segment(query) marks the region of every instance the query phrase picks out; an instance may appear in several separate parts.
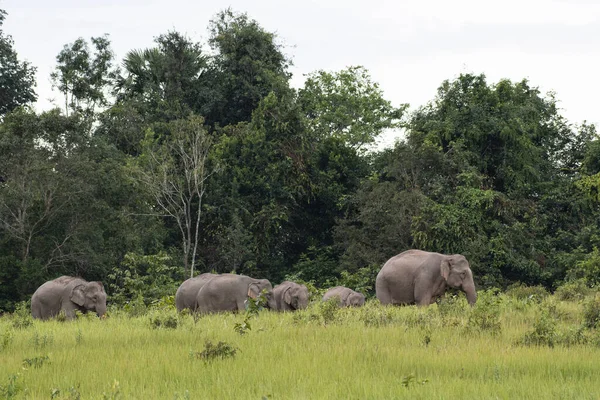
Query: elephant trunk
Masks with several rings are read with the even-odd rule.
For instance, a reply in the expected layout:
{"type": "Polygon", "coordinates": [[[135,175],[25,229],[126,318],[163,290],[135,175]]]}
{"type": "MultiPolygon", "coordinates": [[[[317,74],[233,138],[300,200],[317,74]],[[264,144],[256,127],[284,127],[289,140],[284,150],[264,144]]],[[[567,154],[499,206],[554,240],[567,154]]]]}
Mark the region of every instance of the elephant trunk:
{"type": "Polygon", "coordinates": [[[474,283],[471,279],[471,281],[465,284],[464,284],[462,288],[466,295],[469,304],[472,306],[476,303],[477,297],[474,283]]]}
{"type": "Polygon", "coordinates": [[[106,305],[98,305],[96,308],[96,312],[98,316],[98,317],[102,317],[106,312],[107,308],[106,305]]]}

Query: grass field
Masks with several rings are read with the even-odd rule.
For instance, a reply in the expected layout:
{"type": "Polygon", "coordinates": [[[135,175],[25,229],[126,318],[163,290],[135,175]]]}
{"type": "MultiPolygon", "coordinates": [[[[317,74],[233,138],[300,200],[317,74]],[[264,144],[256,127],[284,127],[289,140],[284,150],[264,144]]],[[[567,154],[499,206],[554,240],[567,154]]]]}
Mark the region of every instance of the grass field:
{"type": "Polygon", "coordinates": [[[539,302],[529,299],[520,300],[485,292],[472,310],[463,299],[449,298],[440,304],[422,309],[414,307],[383,307],[370,300],[364,308],[339,310],[328,304],[315,304],[303,312],[282,314],[264,311],[247,319],[245,314],[212,315],[195,319],[190,315],[178,316],[172,307],[163,306],[136,317],[113,310],[106,319],[85,316],[73,321],[30,321],[24,314],[0,317],[0,398],[51,399],[430,399],[600,399],[600,335],[597,329],[584,328],[584,302],[560,302],[551,297],[539,302]],[[208,358],[207,341],[212,343],[214,358],[208,358]]]}

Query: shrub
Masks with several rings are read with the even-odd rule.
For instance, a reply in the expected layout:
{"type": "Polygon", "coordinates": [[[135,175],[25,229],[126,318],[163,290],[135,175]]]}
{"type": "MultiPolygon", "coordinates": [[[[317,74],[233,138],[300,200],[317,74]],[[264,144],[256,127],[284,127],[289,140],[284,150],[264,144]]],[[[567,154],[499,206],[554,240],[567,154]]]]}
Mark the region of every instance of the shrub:
{"type": "Polygon", "coordinates": [[[550,310],[547,308],[543,308],[540,313],[534,324],[533,331],[526,334],[518,342],[518,344],[530,346],[534,345],[536,346],[547,345],[553,348],[558,338],[556,331],[556,319],[551,314],[550,310]]]}
{"type": "Polygon", "coordinates": [[[179,320],[178,316],[175,311],[157,311],[150,316],[150,324],[153,329],[165,328],[166,329],[176,329],[179,325],[179,320]]]}
{"type": "Polygon", "coordinates": [[[549,295],[548,291],[544,287],[540,285],[534,286],[528,286],[523,284],[519,282],[509,286],[505,292],[507,296],[520,300],[530,302],[534,302],[539,303],[549,295]]]}
{"type": "Polygon", "coordinates": [[[24,301],[19,303],[18,303],[12,316],[12,326],[16,329],[22,329],[27,328],[33,325],[33,320],[31,315],[30,306],[30,301],[24,301]]]}
{"type": "Polygon", "coordinates": [[[588,295],[592,293],[592,289],[588,286],[587,279],[582,278],[567,282],[563,284],[557,288],[554,294],[558,300],[571,301],[575,301],[584,299],[588,295]]]}
{"type": "Polygon", "coordinates": [[[477,302],[472,310],[468,320],[468,327],[480,331],[489,331],[495,334],[499,334],[501,330],[500,315],[500,306],[502,301],[498,294],[497,288],[479,292],[477,302]]]}
{"type": "Polygon", "coordinates": [[[589,300],[584,306],[584,310],[583,315],[584,321],[583,323],[585,327],[593,329],[600,327],[600,296],[595,296],[594,298],[589,300]]]}
{"type": "Polygon", "coordinates": [[[190,351],[190,358],[202,359],[206,362],[212,361],[216,359],[222,359],[235,357],[238,349],[231,345],[225,342],[220,341],[215,345],[209,339],[205,343],[205,347],[203,351],[199,352],[190,351]]]}

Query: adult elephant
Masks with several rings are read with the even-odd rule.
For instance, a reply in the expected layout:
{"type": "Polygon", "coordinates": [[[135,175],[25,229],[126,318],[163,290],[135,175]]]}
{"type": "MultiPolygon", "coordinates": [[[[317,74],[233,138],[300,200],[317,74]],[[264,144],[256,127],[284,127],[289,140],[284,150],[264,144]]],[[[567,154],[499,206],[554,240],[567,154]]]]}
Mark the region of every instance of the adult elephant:
{"type": "Polygon", "coordinates": [[[214,277],[218,276],[217,274],[207,273],[202,274],[186,280],[180,285],[176,293],[175,298],[176,307],[178,311],[182,311],[184,309],[189,309],[192,311],[196,311],[197,305],[196,299],[199,291],[204,285],[214,277]]]}
{"type": "Polygon", "coordinates": [[[308,306],[309,296],[308,288],[304,285],[289,281],[285,281],[273,288],[273,294],[276,304],[276,309],[279,311],[293,311],[306,308],[308,306]]]}
{"type": "Polygon", "coordinates": [[[328,290],[324,295],[322,299],[324,302],[332,298],[337,297],[339,300],[339,307],[359,307],[365,304],[365,296],[361,293],[355,291],[349,288],[342,286],[338,286],[328,290]]]}
{"type": "Polygon", "coordinates": [[[39,319],[48,319],[56,316],[63,310],[67,319],[74,319],[76,310],[85,313],[92,310],[100,317],[106,313],[106,293],[101,282],[88,282],[81,278],[68,276],[61,276],[40,286],[33,295],[31,301],[32,317],[39,319]]]}
{"type": "Polygon", "coordinates": [[[214,277],[204,284],[198,292],[196,299],[197,312],[207,313],[225,311],[245,311],[248,298],[257,298],[262,291],[266,290],[267,307],[271,309],[276,309],[276,304],[273,295],[273,289],[271,283],[265,279],[256,279],[244,275],[226,274],[214,277]]]}
{"type": "Polygon", "coordinates": [[[434,302],[436,298],[444,294],[448,286],[460,289],[466,294],[469,304],[474,305],[477,297],[471,269],[467,260],[464,256],[459,254],[449,255],[418,250],[408,250],[393,257],[386,262],[378,274],[376,280],[376,295],[382,304],[414,304],[425,306],[434,302]]]}

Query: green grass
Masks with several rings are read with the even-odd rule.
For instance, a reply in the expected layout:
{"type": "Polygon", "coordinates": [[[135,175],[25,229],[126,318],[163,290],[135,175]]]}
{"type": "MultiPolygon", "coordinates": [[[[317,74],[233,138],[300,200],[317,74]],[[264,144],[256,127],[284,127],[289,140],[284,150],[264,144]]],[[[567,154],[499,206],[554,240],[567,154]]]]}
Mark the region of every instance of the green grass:
{"type": "Polygon", "coordinates": [[[511,299],[502,295],[498,304],[501,331],[480,330],[469,316],[473,311],[463,300],[423,309],[412,307],[382,307],[371,301],[362,309],[341,310],[332,314],[326,306],[314,305],[308,310],[294,314],[263,313],[249,320],[250,329],[242,336],[233,327],[244,320],[244,315],[224,314],[202,317],[196,321],[189,315],[179,316],[176,329],[152,328],[151,320],[176,315],[173,309],[154,310],[153,314],[132,318],[114,311],[104,320],[84,317],[72,322],[38,321],[23,328],[14,328],[14,317],[2,317],[0,323],[0,398],[6,395],[10,375],[18,374],[16,398],[50,399],[54,389],[56,399],[77,399],[71,386],[85,399],[119,398],[126,399],[395,399],[600,399],[600,336],[596,330],[584,330],[585,344],[566,345],[565,335],[583,324],[583,304],[575,302],[559,302],[550,297],[541,304],[511,299]],[[531,332],[543,309],[548,311],[557,334],[554,346],[526,346],[518,344],[525,334],[531,332]],[[237,349],[234,356],[206,361],[199,357],[209,339],[213,344],[224,342],[237,349]]]}

